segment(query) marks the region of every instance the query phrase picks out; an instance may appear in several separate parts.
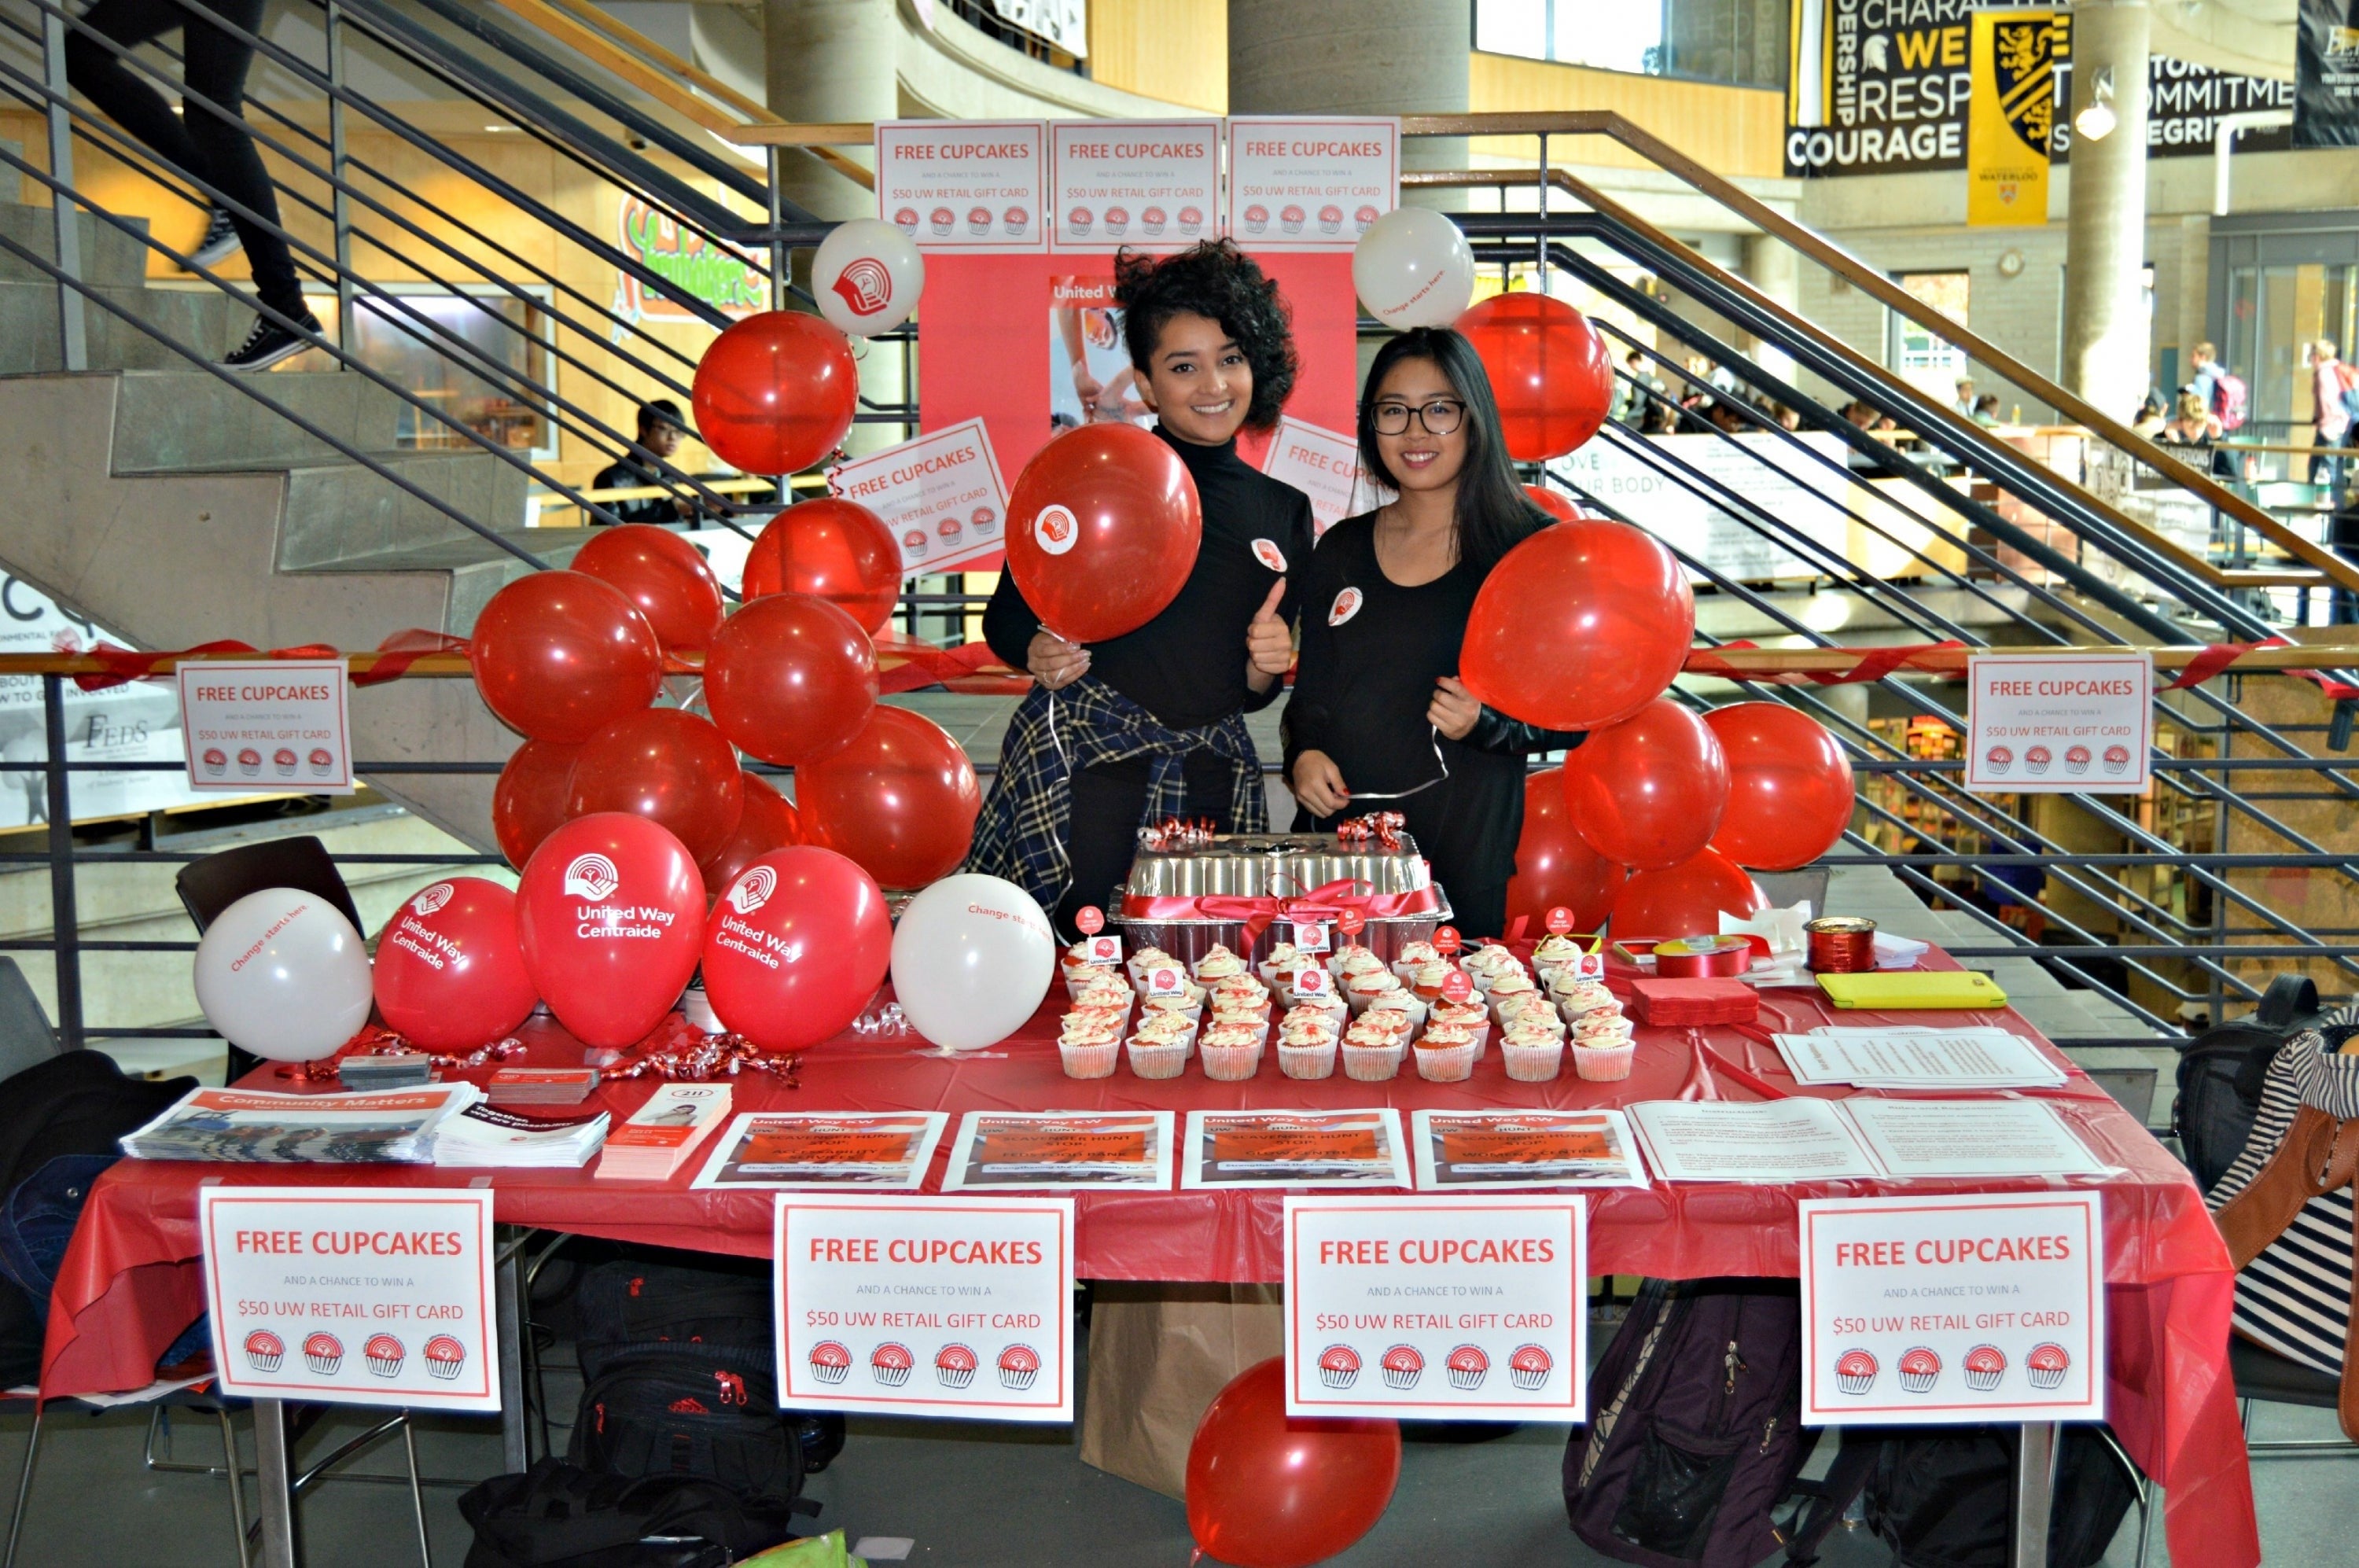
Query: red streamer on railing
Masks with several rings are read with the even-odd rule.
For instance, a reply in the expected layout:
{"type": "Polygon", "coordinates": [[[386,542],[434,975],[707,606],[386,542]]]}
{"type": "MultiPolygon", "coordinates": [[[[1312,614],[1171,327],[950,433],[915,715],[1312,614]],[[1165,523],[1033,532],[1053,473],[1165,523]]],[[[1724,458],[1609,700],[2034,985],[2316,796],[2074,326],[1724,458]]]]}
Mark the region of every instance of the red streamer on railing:
{"type": "Polygon", "coordinates": [[[880,693],[904,692],[975,675],[983,666],[994,662],[996,657],[985,642],[974,642],[946,649],[913,640],[879,638],[878,652],[901,657],[906,662],[879,673],[880,693]]]}
{"type": "Polygon", "coordinates": [[[2182,690],[2198,686],[2220,674],[2245,654],[2256,649],[2289,646],[2288,639],[2278,637],[2271,637],[2256,642],[2212,644],[2200,650],[2176,677],[2164,684],[2162,690],[2182,690]]]}
{"type": "Polygon", "coordinates": [[[471,647],[467,639],[445,634],[412,628],[396,633],[382,641],[377,648],[378,658],[367,671],[354,671],[351,678],[353,687],[372,686],[396,680],[406,674],[419,658],[439,654],[466,654],[471,647]]]}
{"type": "Polygon", "coordinates": [[[263,652],[239,640],[221,640],[178,651],[140,652],[103,642],[85,655],[101,664],[104,672],[74,676],[77,686],[86,691],[105,690],[135,681],[165,675],[178,660],[196,655],[230,654],[252,655],[272,659],[308,659],[341,657],[341,650],[327,645],[308,645],[263,652]]]}

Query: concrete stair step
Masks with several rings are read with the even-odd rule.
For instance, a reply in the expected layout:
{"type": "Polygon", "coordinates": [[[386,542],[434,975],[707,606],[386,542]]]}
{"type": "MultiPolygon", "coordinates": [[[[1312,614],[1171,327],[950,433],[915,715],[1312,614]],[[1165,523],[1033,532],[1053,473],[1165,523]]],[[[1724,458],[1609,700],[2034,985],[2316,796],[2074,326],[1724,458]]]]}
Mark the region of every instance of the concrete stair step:
{"type": "MultiPolygon", "coordinates": [[[[81,273],[85,282],[134,289],[144,283],[150,249],[143,241],[85,212],[77,214],[80,234],[81,273]]],[[[53,211],[49,207],[0,202],[0,235],[50,262],[56,258],[53,211]]],[[[0,280],[38,282],[54,289],[54,281],[45,270],[0,246],[0,280]]],[[[144,219],[136,223],[141,235],[147,231],[144,219]]]]}
{"type": "MultiPolygon", "coordinates": [[[[103,299],[157,328],[167,339],[216,361],[240,343],[254,321],[253,312],[235,299],[214,291],[107,286],[96,290],[103,299]]],[[[55,374],[63,367],[57,288],[48,283],[0,281],[0,375],[55,374]]],[[[187,356],[110,310],[85,299],[83,312],[92,370],[191,370],[187,356]]]]}
{"type": "MultiPolygon", "coordinates": [[[[279,571],[437,569],[484,561],[502,552],[449,515],[362,464],[340,460],[286,467],[287,497],[276,559],[279,571]]],[[[404,452],[375,459],[383,469],[487,528],[522,532],[527,479],[522,472],[488,454],[404,452]]]]}
{"type": "MultiPolygon", "coordinates": [[[[130,372],[122,377],[114,469],[119,474],[183,472],[248,472],[284,465],[347,462],[332,444],[305,432],[285,416],[205,372],[183,365],[179,367],[130,372]]],[[[276,371],[259,378],[255,390],[351,447],[372,454],[406,455],[396,449],[401,400],[358,374],[276,371]]]]}

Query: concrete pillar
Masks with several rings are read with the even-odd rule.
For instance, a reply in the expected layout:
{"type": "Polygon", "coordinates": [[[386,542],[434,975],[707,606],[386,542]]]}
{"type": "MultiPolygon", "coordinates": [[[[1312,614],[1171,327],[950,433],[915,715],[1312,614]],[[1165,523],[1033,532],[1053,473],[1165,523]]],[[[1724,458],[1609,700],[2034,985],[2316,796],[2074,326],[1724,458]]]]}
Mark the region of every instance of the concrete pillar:
{"type": "MultiPolygon", "coordinates": [[[[893,0],[764,0],[766,97],[772,111],[788,121],[810,123],[886,120],[898,117],[897,49],[900,27],[893,0]]],[[[782,158],[781,187],[787,198],[822,218],[846,218],[874,215],[874,195],[809,156],[790,149],[782,158]]],[[[844,148],[865,162],[866,153],[844,148]]]]}
{"type": "Polygon", "coordinates": [[[2110,67],[2116,125],[2108,136],[2093,140],[2075,130],[2071,160],[2065,291],[2064,356],[2060,380],[2095,407],[2119,419],[2133,414],[2147,387],[2149,325],[2139,289],[2145,241],[2147,106],[2146,102],[2150,14],[2143,0],[2112,0],[2074,8],[2071,111],[2075,119],[2091,103],[2099,75],[2110,67]]]}
{"type": "MultiPolygon", "coordinates": [[[[1330,0],[1229,0],[1229,103],[1231,114],[1450,114],[1468,112],[1472,26],[1470,0],[1364,0],[1347,6],[1330,0]]],[[[1403,142],[1403,169],[1463,169],[1468,153],[1463,138],[1419,137],[1403,142]]],[[[1419,204],[1451,207],[1458,203],[1439,191],[1410,198],[1419,204]]]]}
{"type": "MultiPolygon", "coordinates": [[[[1788,245],[1770,235],[1751,235],[1745,239],[1743,274],[1759,291],[1782,307],[1793,311],[1799,308],[1799,256],[1788,245]]],[[[1770,342],[1747,335],[1748,353],[1763,369],[1791,385],[1795,379],[1795,366],[1791,356],[1770,342]]]]}

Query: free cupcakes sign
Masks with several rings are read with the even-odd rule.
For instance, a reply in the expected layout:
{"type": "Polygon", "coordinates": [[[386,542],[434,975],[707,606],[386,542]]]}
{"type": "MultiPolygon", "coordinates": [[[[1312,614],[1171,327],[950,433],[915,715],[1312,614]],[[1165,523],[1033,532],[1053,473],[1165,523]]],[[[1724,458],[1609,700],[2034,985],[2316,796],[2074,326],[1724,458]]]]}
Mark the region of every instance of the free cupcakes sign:
{"type": "Polygon", "coordinates": [[[500,1410],[493,1293],[490,1192],[207,1187],[199,1193],[204,1280],[222,1392],[255,1398],[483,1411],[500,1410]]]}
{"type": "Polygon", "coordinates": [[[1968,663],[1969,713],[1966,789],[1982,793],[2142,791],[2150,780],[2154,673],[2151,656],[2114,654],[1973,656],[1968,663]]]}
{"type": "Polygon", "coordinates": [[[2101,1420],[2105,1416],[2102,1209],[2096,1193],[1813,1200],[1800,1203],[1804,1424],[1902,1424],[2101,1420]]]}
{"type": "Polygon", "coordinates": [[[780,1193],[775,1213],[777,1348],[783,1406],[984,1420],[1064,1422],[1074,1419],[1071,1312],[1073,1201],[1052,1198],[947,1199],[909,1194],[780,1193]]]}
{"type": "Polygon", "coordinates": [[[1585,1197],[1515,1195],[1435,1199],[1339,1196],[1288,1197],[1284,1206],[1287,1414],[1580,1422],[1586,1419],[1585,1197]]]}
{"type": "Polygon", "coordinates": [[[351,793],[355,789],[349,745],[348,663],[339,659],[183,662],[177,670],[189,788],[196,790],[252,795],[265,792],[351,793]]]}

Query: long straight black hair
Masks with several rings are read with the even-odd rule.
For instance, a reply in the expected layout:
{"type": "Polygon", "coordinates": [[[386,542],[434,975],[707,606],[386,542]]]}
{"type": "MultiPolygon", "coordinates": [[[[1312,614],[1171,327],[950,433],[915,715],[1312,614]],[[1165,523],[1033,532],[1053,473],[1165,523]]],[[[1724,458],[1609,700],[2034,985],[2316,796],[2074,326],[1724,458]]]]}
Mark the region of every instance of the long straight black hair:
{"type": "Polygon", "coordinates": [[[1357,441],[1364,468],[1371,476],[1397,491],[1397,481],[1386,465],[1376,443],[1375,411],[1378,394],[1391,369],[1405,360],[1420,359],[1435,364],[1464,406],[1465,463],[1460,474],[1454,512],[1459,558],[1482,579],[1513,546],[1554,520],[1529,499],[1518,479],[1505,445],[1497,407],[1484,367],[1469,340],[1451,328],[1409,329],[1388,341],[1377,351],[1367,375],[1358,413],[1357,441]]]}

